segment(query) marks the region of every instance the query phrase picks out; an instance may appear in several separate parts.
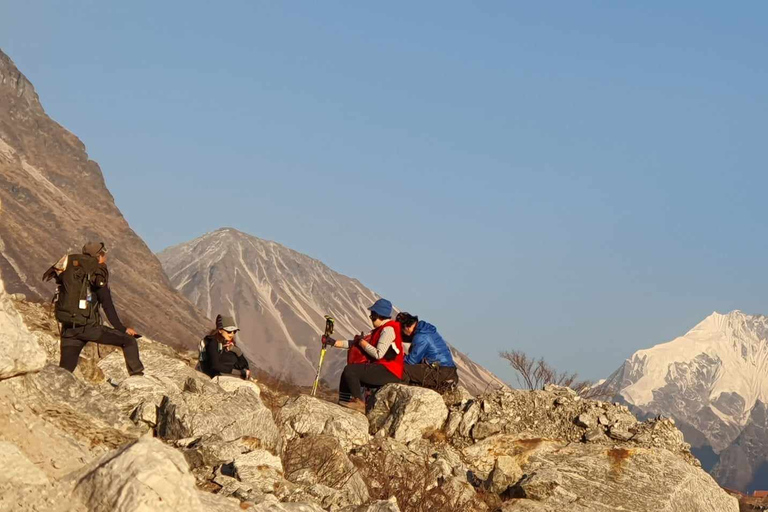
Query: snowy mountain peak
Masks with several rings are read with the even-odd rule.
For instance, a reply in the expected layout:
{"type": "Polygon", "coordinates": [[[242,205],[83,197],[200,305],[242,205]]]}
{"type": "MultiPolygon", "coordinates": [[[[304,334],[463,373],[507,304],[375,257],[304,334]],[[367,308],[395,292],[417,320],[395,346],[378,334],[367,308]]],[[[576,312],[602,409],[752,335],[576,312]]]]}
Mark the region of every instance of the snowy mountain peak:
{"type": "MultiPolygon", "coordinates": [[[[747,315],[739,311],[733,311],[727,314],[713,313],[683,336],[669,342],[636,352],[622,367],[623,381],[620,386],[620,394],[632,404],[642,406],[654,402],[654,395],[674,382],[681,384],[685,381],[685,390],[694,385],[705,386],[711,400],[715,400],[723,393],[737,392],[744,400],[744,408],[740,413],[750,410],[757,399],[768,402],[768,379],[762,378],[768,368],[768,317],[747,315]]],[[[744,418],[736,418],[728,414],[730,421],[742,422],[744,418]]]]}
{"type": "MultiPolygon", "coordinates": [[[[635,353],[609,378],[606,385],[617,391],[619,397],[635,407],[637,412],[644,414],[661,414],[675,418],[693,436],[692,443],[711,447],[716,454],[727,449],[746,431],[768,429],[768,422],[762,426],[764,405],[768,403],[768,316],[747,314],[737,310],[724,314],[714,312],[681,337],[635,353]],[[755,427],[755,421],[762,424],[755,427]]],[[[735,480],[742,488],[748,476],[741,475],[735,480]]],[[[722,466],[717,470],[724,474],[728,470],[722,466]]]]}

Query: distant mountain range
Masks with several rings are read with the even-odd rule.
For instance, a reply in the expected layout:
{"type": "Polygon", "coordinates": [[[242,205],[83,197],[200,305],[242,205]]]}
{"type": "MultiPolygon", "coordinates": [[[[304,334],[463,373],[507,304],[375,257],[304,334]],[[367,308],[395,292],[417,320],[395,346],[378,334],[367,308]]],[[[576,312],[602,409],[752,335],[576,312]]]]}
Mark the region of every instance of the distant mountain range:
{"type": "Polygon", "coordinates": [[[116,206],[97,163],[89,159],[83,144],[77,137],[47,116],[32,85],[7,56],[0,50],[0,275],[9,293],[23,293],[34,299],[51,299],[54,285],[41,282],[42,273],[64,254],[80,251],[86,240],[104,241],[110,249],[109,267],[115,300],[124,322],[156,340],[178,346],[193,347],[208,324],[203,314],[172,287],[156,257],[130,227],[116,206]]]}
{"type": "MultiPolygon", "coordinates": [[[[356,280],[335,272],[320,261],[270,241],[266,241],[230,228],[224,228],[183,244],[162,251],[158,256],[173,285],[211,318],[220,313],[234,316],[242,330],[239,335],[245,350],[258,366],[276,375],[285,377],[304,385],[313,381],[320,350],[320,338],[325,324],[324,315],[331,314],[336,320],[336,336],[350,338],[356,333],[371,330],[367,309],[380,296],[356,280]]],[[[505,386],[497,377],[453,348],[463,386],[476,393],[505,386]]],[[[324,366],[323,377],[329,386],[337,387],[340,374],[346,361],[345,351],[331,349],[324,366]]]]}
{"type": "Polygon", "coordinates": [[[747,315],[738,310],[727,314],[714,313],[680,338],[634,353],[608,380],[606,385],[617,390],[619,398],[631,405],[639,416],[661,414],[674,418],[703,464],[723,486],[742,491],[768,488],[768,357],[768,317],[747,315]]]}

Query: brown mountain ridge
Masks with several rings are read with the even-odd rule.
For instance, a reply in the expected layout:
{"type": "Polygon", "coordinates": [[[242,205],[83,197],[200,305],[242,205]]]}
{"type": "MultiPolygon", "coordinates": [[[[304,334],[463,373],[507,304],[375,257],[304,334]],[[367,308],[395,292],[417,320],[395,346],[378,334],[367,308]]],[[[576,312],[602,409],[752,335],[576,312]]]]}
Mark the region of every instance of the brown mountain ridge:
{"type": "Polygon", "coordinates": [[[130,227],[117,207],[97,163],[89,159],[84,145],[77,137],[46,115],[33,86],[6,54],[0,51],[0,275],[10,293],[22,293],[34,299],[49,299],[53,293],[52,285],[41,281],[42,273],[65,253],[78,252],[87,238],[103,241],[110,247],[110,268],[115,300],[124,322],[143,333],[168,344],[192,347],[207,327],[206,317],[172,287],[156,257],[143,241],[130,227]]]}

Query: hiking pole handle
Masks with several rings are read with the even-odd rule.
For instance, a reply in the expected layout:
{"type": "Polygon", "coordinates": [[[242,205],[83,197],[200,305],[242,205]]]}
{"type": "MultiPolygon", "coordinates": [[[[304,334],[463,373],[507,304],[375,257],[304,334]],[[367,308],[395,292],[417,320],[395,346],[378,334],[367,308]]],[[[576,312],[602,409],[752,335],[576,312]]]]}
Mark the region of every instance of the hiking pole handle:
{"type": "Polygon", "coordinates": [[[326,354],[329,336],[333,333],[335,319],[327,314],[325,317],[326,321],[325,329],[323,337],[321,339],[322,343],[322,347],[315,380],[312,389],[311,396],[315,396],[318,388],[322,365],[326,354]]]}

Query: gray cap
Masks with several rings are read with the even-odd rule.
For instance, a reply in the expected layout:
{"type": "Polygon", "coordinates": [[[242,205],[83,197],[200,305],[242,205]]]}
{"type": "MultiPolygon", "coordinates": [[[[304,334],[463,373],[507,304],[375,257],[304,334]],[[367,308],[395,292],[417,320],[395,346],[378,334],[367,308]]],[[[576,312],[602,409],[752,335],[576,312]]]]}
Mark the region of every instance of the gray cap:
{"type": "Polygon", "coordinates": [[[82,249],[82,253],[90,256],[95,257],[99,254],[102,253],[106,254],[107,252],[106,245],[102,242],[87,242],[82,249]]]}
{"type": "Polygon", "coordinates": [[[233,318],[228,316],[224,316],[218,315],[216,321],[217,325],[217,329],[221,329],[225,330],[229,332],[240,331],[236,324],[233,318]]]}

